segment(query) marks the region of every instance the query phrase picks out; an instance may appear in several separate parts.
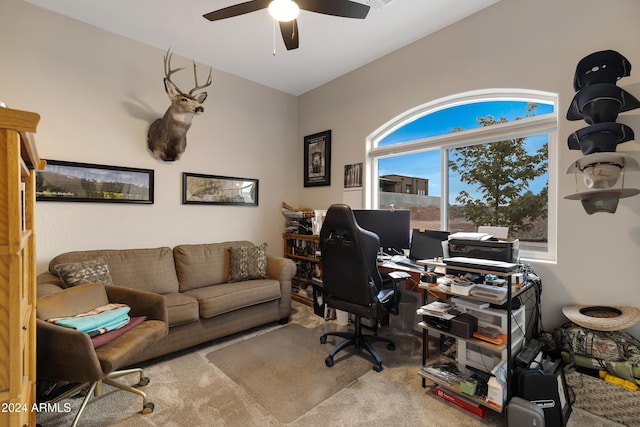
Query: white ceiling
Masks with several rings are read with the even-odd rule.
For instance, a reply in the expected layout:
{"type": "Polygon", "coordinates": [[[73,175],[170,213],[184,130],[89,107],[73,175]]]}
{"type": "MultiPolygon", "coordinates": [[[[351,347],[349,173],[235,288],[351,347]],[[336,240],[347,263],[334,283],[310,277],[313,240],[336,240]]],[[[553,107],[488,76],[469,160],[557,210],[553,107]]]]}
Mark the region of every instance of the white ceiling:
{"type": "MultiPolygon", "coordinates": [[[[266,9],[221,21],[211,22],[201,16],[205,13],[245,1],[239,0],[26,0],[31,3],[124,36],[164,50],[170,47],[177,54],[290,94],[299,95],[387,54],[493,4],[500,0],[392,0],[378,0],[371,3],[387,3],[383,8],[372,8],[365,20],[349,19],[303,11],[298,18],[300,48],[290,51],[285,49],[279,30],[266,9]]],[[[369,0],[358,0],[368,5],[369,0]]]]}

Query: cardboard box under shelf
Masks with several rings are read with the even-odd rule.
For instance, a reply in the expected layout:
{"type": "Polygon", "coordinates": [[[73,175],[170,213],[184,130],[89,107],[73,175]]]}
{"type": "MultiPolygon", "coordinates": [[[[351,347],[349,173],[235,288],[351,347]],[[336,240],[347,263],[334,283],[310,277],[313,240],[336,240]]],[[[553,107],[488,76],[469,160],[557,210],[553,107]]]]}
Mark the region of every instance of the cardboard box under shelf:
{"type": "Polygon", "coordinates": [[[455,393],[451,391],[446,390],[439,387],[435,387],[432,391],[435,395],[449,402],[454,404],[459,407],[483,419],[487,411],[487,407],[473,401],[455,393]]]}

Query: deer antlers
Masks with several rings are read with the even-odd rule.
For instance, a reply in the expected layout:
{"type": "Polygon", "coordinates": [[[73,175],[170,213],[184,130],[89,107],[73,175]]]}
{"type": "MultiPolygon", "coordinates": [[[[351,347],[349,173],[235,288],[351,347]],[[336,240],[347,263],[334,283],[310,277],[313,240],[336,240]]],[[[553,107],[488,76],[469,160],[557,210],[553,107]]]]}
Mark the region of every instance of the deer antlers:
{"type": "MultiPolygon", "coordinates": [[[[171,69],[171,59],[174,53],[169,49],[166,53],[164,57],[164,64],[165,78],[174,85],[176,89],[182,94],[184,94],[171,80],[171,75],[178,71],[185,69],[186,67],[171,69]]],[[[193,61],[193,68],[195,84],[196,86],[188,92],[188,95],[193,96],[193,93],[197,90],[204,89],[212,84],[212,67],[210,67],[208,77],[206,83],[203,85],[198,85],[197,69],[195,61],[193,61]]]]}

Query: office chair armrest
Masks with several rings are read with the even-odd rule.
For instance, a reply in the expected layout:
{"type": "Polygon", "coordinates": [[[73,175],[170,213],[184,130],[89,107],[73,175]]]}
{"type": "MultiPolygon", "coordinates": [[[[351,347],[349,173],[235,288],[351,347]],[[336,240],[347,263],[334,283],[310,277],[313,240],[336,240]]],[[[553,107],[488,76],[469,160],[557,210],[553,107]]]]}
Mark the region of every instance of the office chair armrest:
{"type": "Polygon", "coordinates": [[[104,376],[100,363],[96,355],[90,336],[83,332],[53,324],[41,319],[36,319],[37,343],[37,378],[60,380],[75,382],[97,381],[104,376]]]}
{"type": "Polygon", "coordinates": [[[408,272],[402,271],[394,271],[387,274],[395,280],[405,280],[411,277],[411,276],[408,272]]]}
{"type": "Polygon", "coordinates": [[[387,302],[381,301],[385,306],[389,307],[388,310],[391,314],[398,315],[401,290],[400,292],[398,281],[407,279],[411,277],[411,275],[404,271],[394,271],[387,274],[392,278],[393,284],[392,289],[386,289],[380,292],[387,291],[385,296],[387,302]]]}
{"type": "Polygon", "coordinates": [[[147,291],[121,286],[110,285],[104,287],[110,303],[122,303],[128,305],[131,309],[129,314],[131,317],[138,316],[146,316],[148,320],[161,320],[168,324],[168,317],[165,299],[163,295],[147,291]]]}

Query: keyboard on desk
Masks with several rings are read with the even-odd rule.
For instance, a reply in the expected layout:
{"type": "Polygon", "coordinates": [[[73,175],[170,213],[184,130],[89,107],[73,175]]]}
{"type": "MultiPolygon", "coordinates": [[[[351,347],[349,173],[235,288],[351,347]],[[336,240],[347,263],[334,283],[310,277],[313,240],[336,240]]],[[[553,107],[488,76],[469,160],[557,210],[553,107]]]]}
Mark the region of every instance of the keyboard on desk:
{"type": "Polygon", "coordinates": [[[495,301],[500,301],[507,297],[507,287],[502,287],[484,284],[476,284],[470,292],[470,295],[488,300],[495,301]]]}
{"type": "Polygon", "coordinates": [[[420,270],[424,270],[426,266],[418,264],[409,258],[402,256],[392,256],[390,260],[392,263],[409,268],[417,269],[420,270]]]}

